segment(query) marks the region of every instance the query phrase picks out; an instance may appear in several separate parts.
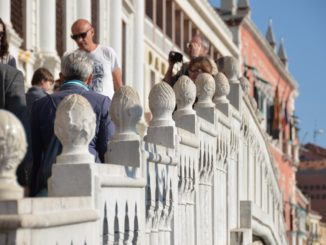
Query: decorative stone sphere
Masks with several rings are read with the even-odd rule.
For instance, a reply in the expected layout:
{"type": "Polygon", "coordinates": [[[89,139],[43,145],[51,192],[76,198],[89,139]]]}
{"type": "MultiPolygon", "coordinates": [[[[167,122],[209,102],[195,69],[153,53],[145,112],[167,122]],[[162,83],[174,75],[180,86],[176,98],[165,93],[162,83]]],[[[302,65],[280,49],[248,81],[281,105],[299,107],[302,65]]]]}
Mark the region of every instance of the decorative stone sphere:
{"type": "Polygon", "coordinates": [[[240,80],[240,84],[245,94],[249,94],[250,87],[250,83],[248,79],[246,77],[242,77],[238,80],[240,80]]]}
{"type": "Polygon", "coordinates": [[[226,56],[219,59],[218,60],[218,70],[223,73],[225,74],[225,75],[228,79],[230,83],[236,83],[240,82],[238,80],[240,72],[239,61],[238,63],[237,59],[231,56],[226,56]]]}
{"type": "Polygon", "coordinates": [[[213,101],[216,103],[227,103],[229,100],[228,101],[227,96],[230,92],[230,86],[227,77],[221,72],[219,72],[214,78],[215,82],[215,86],[216,88],[214,97],[213,101]]]}
{"type": "Polygon", "coordinates": [[[15,174],[17,168],[20,163],[23,159],[26,153],[27,147],[25,132],[23,127],[21,123],[14,114],[8,111],[0,109],[0,162],[0,178],[5,177],[16,179],[15,174]]]}
{"type": "Polygon", "coordinates": [[[140,121],[143,111],[142,107],[141,107],[138,93],[130,86],[123,86],[117,91],[115,93],[112,99],[110,110],[110,114],[112,119],[116,126],[116,135],[113,137],[120,139],[128,137],[132,137],[132,135],[137,135],[136,128],[137,123],[140,121]]]}
{"type": "Polygon", "coordinates": [[[173,88],[176,96],[177,108],[177,110],[188,109],[192,109],[192,106],[196,98],[196,86],[192,80],[187,76],[184,75],[180,77],[176,83],[173,88]]]}
{"type": "Polygon", "coordinates": [[[151,123],[150,121],[150,126],[164,126],[173,125],[172,114],[175,108],[176,101],[175,94],[171,86],[168,84],[164,82],[160,82],[160,83],[155,84],[151,90],[149,96],[149,107],[152,113],[153,117],[151,123]]]}
{"type": "Polygon", "coordinates": [[[214,77],[208,73],[202,73],[198,75],[196,81],[195,81],[197,93],[198,100],[197,105],[204,104],[211,105],[212,103],[212,99],[215,93],[215,87],[216,89],[214,77]]]}
{"type": "MultiPolygon", "coordinates": [[[[87,99],[80,95],[76,94],[71,94],[63,99],[60,103],[57,109],[56,114],[54,129],[55,134],[61,142],[63,147],[61,157],[65,155],[74,155],[74,159],[78,158],[78,154],[84,154],[89,155],[88,146],[90,142],[93,138],[95,134],[96,120],[96,116],[91,105],[90,104],[87,99]]],[[[57,160],[58,163],[58,157],[57,160]]]]}

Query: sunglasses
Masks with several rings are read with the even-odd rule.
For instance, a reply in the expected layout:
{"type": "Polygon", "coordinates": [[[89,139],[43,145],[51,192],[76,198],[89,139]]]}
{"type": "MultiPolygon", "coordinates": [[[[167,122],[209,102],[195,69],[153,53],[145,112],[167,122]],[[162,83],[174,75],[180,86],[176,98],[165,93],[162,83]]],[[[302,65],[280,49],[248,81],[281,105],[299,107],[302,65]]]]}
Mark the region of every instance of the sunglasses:
{"type": "Polygon", "coordinates": [[[87,35],[87,34],[90,30],[91,29],[88,30],[85,32],[77,34],[71,35],[71,38],[76,41],[80,38],[84,39],[87,35]]]}

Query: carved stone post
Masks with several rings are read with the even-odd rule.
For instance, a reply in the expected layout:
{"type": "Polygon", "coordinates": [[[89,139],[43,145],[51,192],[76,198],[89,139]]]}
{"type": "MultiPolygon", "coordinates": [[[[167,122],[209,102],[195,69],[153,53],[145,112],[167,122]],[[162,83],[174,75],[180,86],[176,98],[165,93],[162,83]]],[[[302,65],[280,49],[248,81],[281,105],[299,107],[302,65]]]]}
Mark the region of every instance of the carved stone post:
{"type": "Polygon", "coordinates": [[[195,119],[196,113],[192,107],[195,101],[196,97],[196,87],[193,81],[187,76],[181,76],[176,83],[173,88],[176,96],[177,108],[173,116],[176,122],[176,126],[187,130],[195,134],[195,119]]]}
{"type": "Polygon", "coordinates": [[[0,200],[4,200],[19,199],[23,197],[23,190],[18,184],[16,180],[16,170],[18,166],[24,157],[27,149],[26,138],[24,130],[22,125],[18,119],[10,112],[5,110],[0,110],[0,174],[0,200]]]}
{"type": "Polygon", "coordinates": [[[196,85],[197,95],[198,101],[195,105],[195,108],[197,115],[205,119],[210,122],[214,122],[215,117],[214,102],[213,104],[212,99],[215,93],[215,87],[216,89],[214,78],[210,74],[206,73],[202,73],[198,75],[198,76],[195,83],[196,85]]]}
{"type": "Polygon", "coordinates": [[[229,81],[231,89],[231,91],[229,95],[230,103],[238,110],[240,110],[240,106],[242,97],[241,92],[242,94],[240,82],[239,81],[240,67],[239,63],[237,59],[231,56],[226,56],[221,58],[220,58],[217,63],[218,63],[218,70],[223,73],[224,73],[227,78],[229,81]]]}
{"type": "Polygon", "coordinates": [[[63,147],[62,153],[57,158],[55,163],[52,168],[52,176],[49,181],[49,195],[60,196],[71,196],[92,195],[94,186],[92,175],[92,170],[91,166],[94,162],[94,156],[89,153],[88,146],[95,134],[96,119],[95,114],[90,104],[82,95],[72,94],[63,99],[57,108],[54,129],[56,135],[60,141],[63,147]]]}
{"type": "Polygon", "coordinates": [[[111,117],[116,126],[116,132],[112,139],[108,145],[108,149],[105,156],[106,162],[116,164],[121,164],[125,165],[130,166],[140,167],[141,162],[140,149],[141,145],[140,140],[140,136],[137,134],[136,127],[137,124],[141,118],[143,110],[140,104],[140,99],[136,91],[132,87],[128,86],[124,86],[115,93],[113,97],[110,112],[111,117]],[[128,148],[128,154],[124,151],[128,148]]]}
{"type": "Polygon", "coordinates": [[[227,202],[227,172],[230,143],[230,114],[230,104],[227,97],[230,91],[230,86],[227,77],[223,73],[219,72],[216,76],[214,76],[216,88],[215,94],[213,100],[217,109],[218,122],[216,126],[217,134],[217,157],[216,166],[214,169],[214,181],[213,190],[214,196],[213,200],[214,208],[214,244],[228,244],[227,216],[228,211],[227,202]]]}
{"type": "MultiPolygon", "coordinates": [[[[148,133],[146,137],[146,145],[148,146],[150,154],[159,153],[160,158],[154,162],[151,160],[147,165],[146,209],[146,244],[169,244],[169,241],[177,241],[179,235],[177,231],[179,226],[178,219],[178,211],[176,208],[178,201],[177,191],[178,186],[176,166],[169,166],[170,162],[165,162],[161,157],[165,154],[160,154],[160,151],[169,152],[170,155],[175,156],[178,143],[175,124],[172,118],[172,113],[175,107],[175,95],[170,85],[163,82],[154,85],[149,95],[149,107],[153,115],[153,119],[149,124],[148,133]],[[166,172],[167,168],[169,170],[168,174],[161,174],[166,172]],[[171,232],[171,226],[174,230],[174,233],[171,232]],[[172,201],[169,199],[171,194],[172,201]],[[164,194],[164,188],[167,193],[164,194]]],[[[178,244],[175,242],[171,242],[171,244],[178,244]]]]}
{"type": "MultiPolygon", "coordinates": [[[[136,130],[136,126],[142,116],[143,110],[140,104],[139,96],[135,89],[129,86],[124,86],[114,93],[110,109],[110,113],[112,120],[116,126],[116,130],[115,134],[108,144],[105,159],[107,163],[104,167],[108,173],[101,181],[102,192],[107,194],[102,194],[103,201],[100,205],[102,211],[105,205],[107,205],[108,213],[115,214],[117,222],[109,219],[109,227],[113,227],[115,236],[119,236],[119,243],[128,244],[139,244],[144,238],[143,234],[145,226],[144,216],[145,210],[145,168],[146,160],[143,151],[142,141],[136,130]],[[137,224],[134,223],[134,218],[137,214],[137,224]],[[120,211],[125,209],[125,215],[120,211]]],[[[116,238],[109,237],[109,244],[116,242],[116,238]]],[[[107,232],[111,232],[110,228],[107,232]]]]}
{"type": "Polygon", "coordinates": [[[226,77],[223,73],[220,72],[214,77],[215,81],[215,88],[216,86],[215,94],[213,100],[216,106],[216,108],[223,112],[224,114],[228,116],[229,114],[229,101],[227,97],[230,92],[230,86],[228,81],[226,77]]]}
{"type": "Polygon", "coordinates": [[[172,113],[175,107],[176,101],[175,95],[173,90],[169,84],[162,82],[154,85],[149,95],[149,107],[152,113],[153,118],[149,124],[147,139],[149,142],[159,144],[167,147],[174,148],[176,143],[175,138],[175,123],[172,118],[172,113]]]}
{"type": "Polygon", "coordinates": [[[182,230],[179,231],[181,238],[180,244],[187,244],[191,245],[199,242],[199,237],[195,235],[196,231],[197,223],[200,219],[199,214],[198,200],[198,196],[194,194],[198,193],[198,179],[199,143],[199,133],[198,122],[196,114],[192,107],[196,97],[196,86],[190,78],[182,75],[174,86],[174,90],[177,98],[177,110],[173,116],[176,121],[176,124],[178,128],[178,134],[181,140],[180,144],[178,173],[179,185],[178,183],[179,205],[179,214],[182,230]]]}
{"type": "Polygon", "coordinates": [[[200,151],[198,175],[199,177],[199,186],[196,201],[197,210],[199,210],[199,219],[197,222],[197,226],[196,233],[200,244],[206,245],[213,244],[213,229],[206,229],[206,227],[213,227],[214,214],[213,203],[213,184],[212,180],[214,169],[216,166],[217,136],[215,124],[216,123],[215,110],[215,105],[212,101],[212,98],[215,93],[215,82],[213,76],[206,73],[202,73],[197,76],[196,83],[198,101],[195,106],[198,117],[198,121],[200,126],[199,134],[200,144],[200,151]]]}

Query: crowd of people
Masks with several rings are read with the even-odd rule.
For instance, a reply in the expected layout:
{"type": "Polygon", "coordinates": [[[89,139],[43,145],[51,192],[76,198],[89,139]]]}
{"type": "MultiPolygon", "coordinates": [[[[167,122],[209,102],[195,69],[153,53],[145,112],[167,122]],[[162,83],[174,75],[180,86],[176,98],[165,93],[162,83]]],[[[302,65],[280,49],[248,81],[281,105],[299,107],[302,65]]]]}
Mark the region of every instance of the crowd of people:
{"type": "MultiPolygon", "coordinates": [[[[25,158],[18,168],[17,173],[18,182],[25,187],[25,195],[30,196],[47,196],[47,180],[51,173],[51,167],[62,148],[54,133],[54,122],[56,109],[59,103],[69,94],[79,94],[89,101],[96,115],[96,125],[95,136],[89,145],[89,150],[94,156],[96,162],[103,163],[108,141],[114,133],[115,128],[108,112],[114,92],[122,86],[122,75],[117,55],[111,47],[94,42],[95,31],[90,22],[84,19],[79,19],[72,24],[71,31],[71,37],[77,45],[78,49],[65,53],[61,60],[61,71],[57,79],[46,67],[40,67],[35,71],[31,81],[31,86],[25,95],[24,76],[16,67],[16,60],[9,52],[6,28],[4,23],[0,18],[0,109],[4,109],[13,113],[21,120],[26,132],[29,148],[25,158]]],[[[214,75],[217,70],[215,62],[208,57],[209,43],[204,36],[198,34],[194,36],[188,45],[190,62],[184,63],[178,73],[173,74],[174,66],[177,61],[169,59],[169,66],[163,81],[173,86],[181,75],[188,75],[194,82],[199,73],[204,72],[214,75]]]]}

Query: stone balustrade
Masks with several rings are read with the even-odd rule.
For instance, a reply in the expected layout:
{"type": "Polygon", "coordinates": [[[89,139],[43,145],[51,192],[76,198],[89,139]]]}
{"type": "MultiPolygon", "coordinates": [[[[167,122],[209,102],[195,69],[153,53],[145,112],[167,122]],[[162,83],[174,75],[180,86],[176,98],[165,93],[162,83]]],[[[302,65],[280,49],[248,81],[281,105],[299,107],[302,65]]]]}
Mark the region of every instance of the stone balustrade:
{"type": "Polygon", "coordinates": [[[58,107],[55,123],[55,133],[63,146],[62,154],[57,156],[49,183],[49,198],[22,198],[22,190],[15,181],[14,173],[26,150],[26,145],[22,127],[13,115],[5,111],[0,111],[0,142],[0,244],[24,244],[28,245],[47,244],[176,244],[203,245],[219,244],[252,244],[257,237],[266,244],[287,244],[284,227],[282,197],[277,180],[278,174],[265,137],[254,101],[248,95],[248,80],[238,77],[238,64],[233,58],[225,57],[219,61],[219,73],[214,77],[204,73],[199,75],[195,83],[185,76],[181,77],[173,88],[164,82],[154,85],[149,95],[149,106],[153,117],[147,128],[147,135],[143,138],[137,134],[136,126],[143,114],[138,94],[133,88],[126,86],[117,91],[112,100],[110,114],[117,128],[116,133],[108,145],[105,164],[96,164],[87,147],[94,134],[95,117],[87,100],[78,94],[66,97],[58,107]]]}

